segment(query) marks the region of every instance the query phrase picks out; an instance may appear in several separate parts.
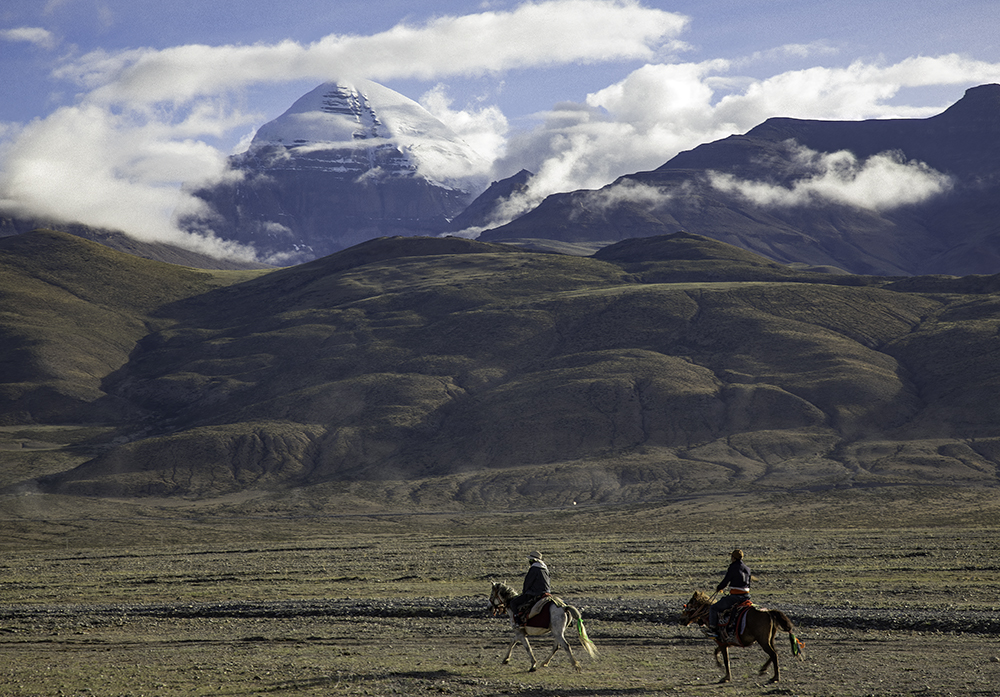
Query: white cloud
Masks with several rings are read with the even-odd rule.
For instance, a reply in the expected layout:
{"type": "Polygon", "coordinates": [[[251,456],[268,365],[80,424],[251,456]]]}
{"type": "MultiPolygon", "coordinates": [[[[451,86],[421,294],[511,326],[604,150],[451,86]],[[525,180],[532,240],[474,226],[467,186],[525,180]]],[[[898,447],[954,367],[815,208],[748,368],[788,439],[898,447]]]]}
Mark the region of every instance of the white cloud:
{"type": "Polygon", "coordinates": [[[420,100],[421,105],[450,128],[475,150],[490,162],[497,160],[504,153],[509,124],[507,119],[498,107],[490,105],[462,110],[452,110],[453,101],[447,94],[447,86],[439,84],[423,95],[420,100]]]}
{"type": "Polygon", "coordinates": [[[951,178],[917,161],[904,161],[899,153],[889,152],[881,153],[862,161],[850,152],[821,153],[799,146],[791,145],[796,169],[804,170],[805,174],[786,186],[757,181],[742,180],[728,174],[709,172],[709,178],[712,185],[719,190],[740,195],[758,206],[794,207],[827,202],[848,205],[868,210],[881,211],[918,203],[947,191],[952,185],[951,178]]]}
{"type": "Polygon", "coordinates": [[[399,78],[433,79],[450,75],[473,75],[538,66],[628,59],[649,60],[663,44],[682,31],[688,20],[682,15],[643,7],[633,0],[550,0],[541,3],[526,2],[511,11],[440,17],[421,25],[400,24],[385,32],[370,36],[330,35],[308,45],[288,41],[272,44],[212,46],[188,45],[159,50],[142,49],[113,53],[95,51],[60,69],[57,76],[75,81],[95,91],[89,97],[112,103],[180,102],[261,82],[362,77],[378,81],[399,78]]]}
{"type": "Polygon", "coordinates": [[[57,43],[56,37],[49,31],[43,28],[33,27],[21,27],[19,28],[10,29],[0,31],[0,40],[14,42],[26,42],[37,46],[41,48],[50,49],[55,47],[57,43]]]}
{"type": "Polygon", "coordinates": [[[803,44],[797,43],[784,45],[769,49],[755,52],[737,62],[742,65],[793,58],[799,58],[804,59],[819,55],[831,56],[839,53],[839,49],[825,41],[821,40],[803,44]]]}
{"type": "Polygon", "coordinates": [[[508,205],[505,210],[516,217],[552,193],[581,189],[598,189],[624,174],[655,169],[681,150],[737,132],[741,125],[718,120],[714,111],[715,90],[712,84],[712,73],[729,68],[725,60],[695,64],[647,65],[633,72],[622,81],[588,96],[585,104],[562,103],[546,115],[543,123],[532,131],[515,134],[509,139],[506,156],[496,163],[498,170],[515,171],[523,168],[537,173],[530,183],[529,189],[518,197],[519,206],[508,205]]]}
{"type": "Polygon", "coordinates": [[[623,204],[637,204],[647,210],[652,211],[664,206],[686,193],[687,186],[675,187],[669,190],[662,187],[654,186],[642,183],[629,179],[625,179],[597,191],[589,192],[586,198],[587,210],[607,211],[623,204]]]}
{"type": "Polygon", "coordinates": [[[935,57],[913,57],[891,65],[858,61],[841,68],[817,67],[786,72],[750,84],[743,93],[726,95],[719,102],[715,110],[718,118],[742,123],[745,128],[774,116],[853,120],[873,118],[918,118],[931,116],[941,111],[946,105],[915,108],[890,102],[903,88],[945,85],[973,85],[1000,80],[1000,64],[972,60],[953,54],[935,57]]]}
{"type": "Polygon", "coordinates": [[[196,201],[179,192],[182,181],[223,171],[224,161],[215,149],[196,139],[179,137],[192,128],[186,120],[173,129],[155,121],[138,122],[131,116],[114,115],[93,104],[61,108],[47,118],[26,125],[14,143],[4,149],[4,168],[0,175],[0,208],[13,214],[65,222],[82,222],[97,227],[125,230],[138,239],[172,243],[210,253],[251,257],[250,251],[181,233],[171,223],[175,209],[196,206],[196,201]]]}

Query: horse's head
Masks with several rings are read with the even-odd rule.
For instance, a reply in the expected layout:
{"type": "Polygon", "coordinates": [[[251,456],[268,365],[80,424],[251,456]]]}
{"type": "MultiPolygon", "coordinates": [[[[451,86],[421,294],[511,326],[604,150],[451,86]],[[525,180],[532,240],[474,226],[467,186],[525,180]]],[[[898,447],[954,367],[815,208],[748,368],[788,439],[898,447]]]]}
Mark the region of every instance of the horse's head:
{"type": "Polygon", "coordinates": [[[686,626],[696,622],[701,625],[707,624],[709,609],[712,603],[709,595],[702,591],[696,591],[688,603],[684,605],[681,615],[686,626]]]}
{"type": "Polygon", "coordinates": [[[493,609],[494,614],[502,614],[506,612],[510,600],[515,594],[511,588],[500,582],[493,582],[490,597],[490,603],[493,609]]]}

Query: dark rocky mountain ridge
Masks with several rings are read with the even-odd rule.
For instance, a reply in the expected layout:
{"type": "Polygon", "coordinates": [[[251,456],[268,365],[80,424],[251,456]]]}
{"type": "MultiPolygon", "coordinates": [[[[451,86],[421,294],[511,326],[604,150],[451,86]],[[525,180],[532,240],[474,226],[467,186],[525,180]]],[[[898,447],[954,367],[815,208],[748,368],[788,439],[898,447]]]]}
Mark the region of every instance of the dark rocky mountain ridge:
{"type": "Polygon", "coordinates": [[[512,196],[525,190],[528,182],[534,174],[523,169],[515,174],[500,181],[495,181],[483,192],[461,213],[449,222],[449,230],[453,232],[459,232],[470,228],[485,227],[494,222],[494,218],[497,214],[497,208],[512,196]]]}
{"type": "Polygon", "coordinates": [[[1000,267],[1000,173],[996,165],[1000,151],[1000,85],[984,85],[969,89],[964,98],[939,115],[925,119],[899,119],[850,122],[772,118],[748,132],[684,151],[656,170],[625,176],[597,192],[574,192],[551,196],[534,210],[504,226],[482,233],[481,240],[492,241],[538,238],[606,244],[631,237],[659,235],[682,229],[739,246],[780,262],[835,267],[852,273],[898,275],[995,273],[1000,267]],[[770,186],[781,194],[812,174],[802,168],[801,147],[820,154],[849,152],[862,163],[884,152],[904,163],[928,168],[948,178],[940,193],[906,205],[869,208],[833,200],[814,199],[797,205],[760,204],[713,184],[712,173],[770,186]],[[657,191],[663,195],[659,205],[626,200],[607,205],[602,194],[631,187],[657,191]]]}
{"type": "Polygon", "coordinates": [[[730,171],[756,171],[762,159],[760,149],[766,141],[777,144],[793,139],[802,145],[821,152],[848,150],[863,159],[887,151],[902,151],[910,159],[918,160],[941,172],[957,175],[973,183],[988,183],[1000,178],[996,165],[1000,150],[1000,85],[983,85],[967,89],[964,97],[940,114],[924,119],[895,119],[852,121],[825,121],[774,117],[744,134],[707,144],[679,154],[659,169],[714,169],[730,171]]]}

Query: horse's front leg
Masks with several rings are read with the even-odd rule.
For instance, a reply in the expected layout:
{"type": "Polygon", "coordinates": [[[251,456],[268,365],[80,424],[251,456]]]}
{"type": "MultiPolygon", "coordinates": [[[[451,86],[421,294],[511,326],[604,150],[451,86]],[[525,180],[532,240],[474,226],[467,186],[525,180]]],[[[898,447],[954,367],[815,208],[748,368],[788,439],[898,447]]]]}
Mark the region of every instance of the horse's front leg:
{"type": "Polygon", "coordinates": [[[504,665],[509,664],[511,659],[514,648],[521,642],[517,639],[510,644],[506,657],[505,657],[502,662],[504,665]]]}

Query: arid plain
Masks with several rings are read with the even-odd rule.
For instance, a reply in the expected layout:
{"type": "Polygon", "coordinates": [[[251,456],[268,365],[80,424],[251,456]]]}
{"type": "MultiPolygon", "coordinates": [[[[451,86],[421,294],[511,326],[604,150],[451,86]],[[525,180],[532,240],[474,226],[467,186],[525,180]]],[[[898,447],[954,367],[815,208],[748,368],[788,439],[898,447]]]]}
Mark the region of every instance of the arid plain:
{"type": "MultiPolygon", "coordinates": [[[[997,560],[997,497],[989,491],[895,490],[690,498],[639,507],[571,507],[503,513],[437,510],[421,514],[309,513],[307,505],[245,500],[209,506],[121,501],[94,505],[27,495],[3,523],[3,584],[0,593],[0,694],[7,695],[587,695],[1000,695],[1000,623],[992,616],[997,560]],[[698,629],[679,625],[679,611],[693,590],[713,588],[733,546],[743,547],[755,576],[755,600],[789,614],[806,649],[802,660],[792,659],[785,635],[777,637],[783,681],[772,686],[756,674],[765,657],[757,646],[733,650],[734,682],[720,687],[711,644],[698,629]],[[519,585],[525,552],[536,547],[547,554],[556,592],[583,611],[588,633],[602,653],[594,660],[577,650],[583,669],[575,672],[562,652],[537,673],[527,673],[528,659],[518,646],[510,665],[500,665],[511,636],[504,620],[490,616],[486,599],[492,579],[519,585]]],[[[534,640],[535,652],[547,656],[549,641],[534,640]]]]}

